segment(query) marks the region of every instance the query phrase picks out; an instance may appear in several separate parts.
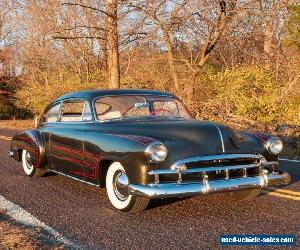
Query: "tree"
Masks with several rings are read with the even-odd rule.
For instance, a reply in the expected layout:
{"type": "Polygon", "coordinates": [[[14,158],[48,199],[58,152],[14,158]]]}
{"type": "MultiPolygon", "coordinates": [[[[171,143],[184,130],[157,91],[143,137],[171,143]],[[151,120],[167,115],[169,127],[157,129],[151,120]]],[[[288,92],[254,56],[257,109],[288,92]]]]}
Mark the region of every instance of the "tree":
{"type": "Polygon", "coordinates": [[[293,5],[291,8],[291,16],[287,24],[287,28],[288,34],[287,39],[290,45],[300,50],[300,4],[298,5],[293,5]]]}
{"type": "Polygon", "coordinates": [[[108,52],[108,56],[109,76],[110,80],[109,87],[112,88],[120,88],[120,68],[119,55],[118,32],[118,18],[117,11],[118,7],[117,0],[107,0],[107,15],[106,19],[108,52]]]}
{"type": "Polygon", "coordinates": [[[118,5],[117,0],[106,0],[106,8],[104,8],[104,3],[98,1],[98,7],[94,7],[91,2],[85,3],[84,1],[72,2],[64,2],[63,5],[66,5],[76,7],[83,9],[83,13],[79,14],[86,16],[83,19],[86,23],[79,26],[75,24],[72,28],[68,28],[67,31],[75,32],[76,33],[70,36],[65,34],[66,29],[61,29],[65,32],[58,32],[58,35],[54,35],[56,39],[72,40],[77,39],[85,39],[98,40],[99,45],[103,52],[104,57],[105,65],[108,65],[109,83],[109,88],[120,88],[120,68],[119,53],[118,30],[118,5]],[[104,24],[104,27],[101,27],[101,21],[95,18],[101,18],[104,24]],[[83,28],[79,34],[76,34],[77,28],[83,28]],[[101,15],[93,15],[91,11],[95,12],[101,15]],[[91,32],[97,30],[98,34],[91,32]]]}

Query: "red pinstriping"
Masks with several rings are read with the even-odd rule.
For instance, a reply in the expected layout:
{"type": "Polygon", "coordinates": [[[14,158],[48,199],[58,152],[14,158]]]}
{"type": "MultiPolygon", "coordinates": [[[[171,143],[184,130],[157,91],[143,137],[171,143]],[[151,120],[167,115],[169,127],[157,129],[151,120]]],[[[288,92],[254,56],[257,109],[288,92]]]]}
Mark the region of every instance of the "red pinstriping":
{"type": "Polygon", "coordinates": [[[61,146],[55,145],[50,146],[59,150],[66,151],[67,151],[83,155],[85,155],[98,159],[99,157],[99,155],[92,154],[90,153],[77,150],[68,148],[61,146]]]}
{"type": "Polygon", "coordinates": [[[89,163],[81,160],[75,159],[69,157],[58,155],[56,153],[56,156],[64,160],[76,163],[78,163],[85,166],[85,167],[92,168],[92,169],[95,168],[95,165],[89,163]]]}
{"type": "Polygon", "coordinates": [[[91,175],[77,171],[71,171],[71,173],[77,175],[88,178],[94,180],[96,180],[96,170],[95,172],[96,168],[95,170],[94,168],[93,175],[91,175]]]}
{"type": "Polygon", "coordinates": [[[84,173],[77,171],[71,171],[71,173],[84,177],[94,180],[98,179],[96,177],[96,170],[98,165],[99,167],[99,164],[102,158],[100,156],[99,158],[92,169],[93,170],[93,174],[91,174],[93,175],[84,173]]]}
{"type": "Polygon", "coordinates": [[[106,134],[109,135],[115,136],[117,137],[126,138],[130,140],[135,141],[144,145],[148,145],[149,143],[153,141],[153,139],[147,137],[139,136],[128,135],[114,134],[106,134]]]}
{"type": "Polygon", "coordinates": [[[270,136],[261,134],[262,133],[258,133],[254,135],[256,136],[265,142],[270,138],[270,136]]]}
{"type": "Polygon", "coordinates": [[[33,145],[34,147],[33,149],[26,147],[23,148],[26,150],[32,152],[34,152],[36,155],[37,160],[35,164],[35,167],[40,167],[40,161],[41,163],[40,155],[40,151],[34,140],[30,138],[28,138],[24,136],[21,136],[17,139],[19,139],[26,142],[30,142],[30,143],[32,147],[33,145]],[[34,145],[31,144],[32,142],[34,145]]]}
{"type": "MultiPolygon", "coordinates": [[[[35,144],[36,144],[34,140],[30,138],[28,138],[24,136],[20,136],[18,139],[32,143],[33,142],[35,144]]],[[[36,146],[37,145],[35,145],[35,146],[36,146]]]]}
{"type": "Polygon", "coordinates": [[[55,145],[51,146],[62,151],[69,152],[78,153],[76,154],[86,155],[94,158],[98,160],[94,163],[96,164],[91,164],[85,161],[71,158],[70,157],[62,156],[60,155],[59,157],[56,153],[56,156],[65,160],[68,161],[81,164],[82,165],[91,169],[92,169],[93,173],[91,176],[91,174],[87,174],[79,171],[71,171],[70,173],[84,177],[94,180],[96,180],[96,171],[97,167],[102,159],[102,157],[101,156],[88,153],[80,151],[67,148],[60,146],[55,145]]]}
{"type": "Polygon", "coordinates": [[[98,179],[96,177],[96,170],[98,165],[99,167],[99,164],[102,158],[100,156],[98,160],[96,163],[95,168],[93,168],[93,175],[88,174],[77,171],[72,171],[71,173],[84,177],[94,180],[98,179]]]}
{"type": "Polygon", "coordinates": [[[24,147],[23,145],[23,149],[30,152],[36,153],[37,150],[27,147],[24,147]]]}

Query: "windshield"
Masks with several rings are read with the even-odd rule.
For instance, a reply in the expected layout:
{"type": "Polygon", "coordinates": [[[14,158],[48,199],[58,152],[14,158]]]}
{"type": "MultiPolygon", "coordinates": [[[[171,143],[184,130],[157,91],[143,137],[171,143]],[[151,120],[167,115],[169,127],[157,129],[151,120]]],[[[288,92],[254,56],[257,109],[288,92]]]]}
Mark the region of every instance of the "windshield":
{"type": "Polygon", "coordinates": [[[189,112],[182,102],[176,99],[171,97],[150,96],[134,95],[126,96],[108,96],[100,98],[95,102],[95,108],[97,119],[103,121],[107,120],[118,119],[148,118],[175,118],[190,119],[192,118],[189,112]]]}

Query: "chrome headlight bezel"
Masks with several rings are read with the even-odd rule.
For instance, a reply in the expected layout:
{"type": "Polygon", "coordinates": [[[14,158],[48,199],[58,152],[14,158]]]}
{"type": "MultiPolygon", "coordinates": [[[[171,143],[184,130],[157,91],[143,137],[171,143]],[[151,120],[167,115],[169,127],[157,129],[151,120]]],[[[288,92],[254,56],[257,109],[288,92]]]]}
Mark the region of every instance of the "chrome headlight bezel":
{"type": "Polygon", "coordinates": [[[270,154],[274,155],[278,155],[282,152],[283,148],[283,143],[281,139],[277,137],[272,137],[268,139],[266,143],[266,148],[270,154]]]}
{"type": "Polygon", "coordinates": [[[163,143],[159,142],[152,142],[146,147],[145,152],[146,156],[147,156],[149,161],[152,162],[156,163],[163,162],[166,158],[168,154],[168,150],[166,146],[163,143]]]}

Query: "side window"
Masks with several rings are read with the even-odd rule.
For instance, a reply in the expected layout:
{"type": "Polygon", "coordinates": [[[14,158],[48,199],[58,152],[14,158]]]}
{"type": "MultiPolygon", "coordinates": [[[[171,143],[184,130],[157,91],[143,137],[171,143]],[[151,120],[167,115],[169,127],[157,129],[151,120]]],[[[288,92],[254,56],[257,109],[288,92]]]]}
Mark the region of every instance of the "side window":
{"type": "Polygon", "coordinates": [[[43,121],[46,122],[57,122],[59,115],[60,107],[60,103],[57,104],[51,107],[47,110],[46,111],[43,116],[43,121]]]}
{"type": "Polygon", "coordinates": [[[121,116],[121,115],[120,111],[116,110],[112,110],[112,106],[106,103],[103,103],[99,101],[98,100],[95,104],[95,107],[97,115],[97,119],[100,120],[111,119],[120,118],[121,116]]]}
{"type": "Polygon", "coordinates": [[[73,122],[82,121],[85,104],[85,101],[83,100],[76,100],[72,101],[65,101],[63,104],[60,121],[63,122],[73,122]]]}

